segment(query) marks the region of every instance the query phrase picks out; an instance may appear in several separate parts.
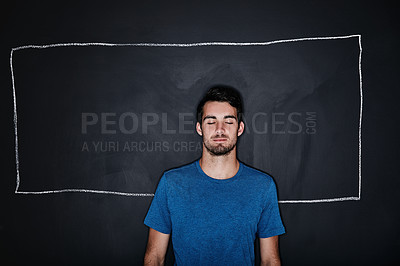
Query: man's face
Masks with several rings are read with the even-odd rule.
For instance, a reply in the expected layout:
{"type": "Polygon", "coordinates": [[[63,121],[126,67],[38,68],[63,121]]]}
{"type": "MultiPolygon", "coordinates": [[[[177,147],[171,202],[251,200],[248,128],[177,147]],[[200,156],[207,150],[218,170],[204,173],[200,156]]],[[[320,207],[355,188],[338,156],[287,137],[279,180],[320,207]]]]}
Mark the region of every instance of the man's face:
{"type": "Polygon", "coordinates": [[[244,127],[244,123],[242,122],[238,123],[238,120],[236,108],[233,107],[227,102],[208,101],[204,106],[203,111],[202,123],[201,128],[199,123],[196,124],[196,129],[199,135],[203,136],[203,144],[209,153],[215,156],[227,155],[235,148],[237,141],[237,137],[243,133],[244,127]]]}

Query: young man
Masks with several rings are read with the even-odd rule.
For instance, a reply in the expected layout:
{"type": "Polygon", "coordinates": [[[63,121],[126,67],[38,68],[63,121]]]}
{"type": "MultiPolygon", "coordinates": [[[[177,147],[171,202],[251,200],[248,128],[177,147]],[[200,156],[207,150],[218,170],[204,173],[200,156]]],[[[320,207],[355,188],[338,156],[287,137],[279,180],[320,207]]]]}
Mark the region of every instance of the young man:
{"type": "Polygon", "coordinates": [[[175,265],[255,265],[254,244],[256,236],[259,235],[261,265],[280,265],[278,242],[278,236],[285,232],[280,216],[275,185],[271,177],[238,161],[236,154],[237,139],[244,131],[244,123],[242,119],[242,102],[239,94],[235,89],[228,87],[212,87],[198,105],[196,131],[203,139],[202,157],[193,163],[164,172],[161,178],[151,205],[144,222],[150,228],[148,242],[144,261],[144,265],[163,265],[170,236],[172,236],[172,242],[175,258],[175,265]]]}

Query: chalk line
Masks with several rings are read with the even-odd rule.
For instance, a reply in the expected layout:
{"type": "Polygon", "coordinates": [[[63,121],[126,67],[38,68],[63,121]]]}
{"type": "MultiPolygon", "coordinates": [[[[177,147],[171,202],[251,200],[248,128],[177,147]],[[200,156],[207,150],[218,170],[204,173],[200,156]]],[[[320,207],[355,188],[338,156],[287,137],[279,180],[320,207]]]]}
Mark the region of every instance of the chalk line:
{"type": "Polygon", "coordinates": [[[277,202],[285,204],[288,203],[318,203],[331,202],[350,201],[356,201],[362,199],[358,197],[342,197],[340,198],[333,198],[325,199],[307,200],[282,200],[277,202]]]}
{"type": "Polygon", "coordinates": [[[275,44],[284,43],[303,41],[323,40],[344,39],[357,37],[361,38],[361,35],[358,34],[354,35],[339,36],[329,37],[314,37],[291,39],[270,41],[266,42],[211,42],[189,43],[124,43],[105,43],[101,42],[79,43],[64,43],[41,45],[28,45],[12,48],[12,52],[13,51],[32,48],[33,49],[41,49],[61,47],[76,46],[96,46],[119,47],[188,47],[211,46],[263,46],[275,44]]]}
{"type": "Polygon", "coordinates": [[[357,38],[359,38],[359,51],[360,49],[359,56],[359,68],[360,88],[360,109],[359,128],[359,185],[358,198],[362,199],[361,198],[361,173],[361,141],[362,121],[363,101],[362,79],[361,63],[362,57],[362,50],[361,39],[361,35],[357,38]]]}
{"type": "Polygon", "coordinates": [[[29,191],[17,191],[14,193],[19,194],[51,194],[55,193],[72,192],[95,193],[100,194],[108,194],[124,196],[138,196],[142,197],[153,196],[155,195],[152,193],[129,193],[125,192],[105,191],[100,190],[80,189],[60,189],[62,190],[43,191],[31,192],[33,191],[27,192],[29,191]]]}
{"type": "Polygon", "coordinates": [[[327,40],[358,38],[360,51],[359,56],[360,97],[359,139],[358,143],[359,149],[359,178],[358,197],[347,197],[326,199],[306,200],[283,200],[278,203],[312,203],[335,202],[361,199],[361,142],[362,120],[363,101],[362,82],[361,59],[362,55],[361,36],[360,34],[354,34],[352,35],[325,37],[311,37],[279,40],[264,42],[211,42],[189,43],[105,43],[100,42],[80,43],[64,43],[41,45],[27,45],[16,47],[11,49],[10,64],[12,80],[14,109],[14,122],[15,144],[16,170],[17,176],[15,194],[46,194],[68,192],[77,192],[92,193],[111,194],[125,196],[154,196],[154,193],[130,193],[109,191],[78,189],[64,189],[60,190],[31,192],[25,191],[19,191],[20,181],[18,145],[17,114],[16,93],[13,66],[13,52],[24,49],[42,49],[73,46],[94,46],[117,47],[181,47],[220,46],[265,46],[274,44],[295,42],[304,41],[327,40]]]}
{"type": "Polygon", "coordinates": [[[16,94],[14,76],[13,66],[12,62],[13,54],[13,50],[11,51],[10,60],[11,74],[12,78],[13,96],[13,104],[14,118],[13,116],[14,124],[15,142],[15,146],[16,166],[16,170],[17,176],[15,193],[17,193],[20,183],[19,164],[18,144],[17,117],[17,115],[16,94]]]}

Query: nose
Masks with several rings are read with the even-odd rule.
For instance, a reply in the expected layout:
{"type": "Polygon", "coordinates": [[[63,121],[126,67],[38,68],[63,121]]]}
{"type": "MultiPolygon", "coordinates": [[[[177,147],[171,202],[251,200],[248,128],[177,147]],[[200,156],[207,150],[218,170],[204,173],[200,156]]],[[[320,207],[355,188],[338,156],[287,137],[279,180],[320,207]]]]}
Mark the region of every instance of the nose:
{"type": "Polygon", "coordinates": [[[221,122],[217,122],[216,125],[217,126],[216,129],[216,134],[217,134],[219,135],[224,133],[225,131],[224,125],[223,121],[221,124],[221,122]]]}

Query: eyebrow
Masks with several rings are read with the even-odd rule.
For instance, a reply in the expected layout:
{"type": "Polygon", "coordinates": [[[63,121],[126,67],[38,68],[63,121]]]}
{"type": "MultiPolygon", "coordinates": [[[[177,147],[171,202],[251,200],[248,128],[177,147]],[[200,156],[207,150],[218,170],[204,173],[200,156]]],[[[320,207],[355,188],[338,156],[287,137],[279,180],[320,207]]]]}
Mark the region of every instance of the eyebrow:
{"type": "MultiPolygon", "coordinates": [[[[210,115],[208,115],[204,117],[203,121],[205,121],[207,119],[217,119],[216,116],[210,115]]],[[[235,116],[231,115],[227,115],[223,117],[225,118],[223,119],[227,119],[231,118],[237,120],[237,118],[235,116]]]]}

